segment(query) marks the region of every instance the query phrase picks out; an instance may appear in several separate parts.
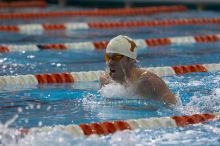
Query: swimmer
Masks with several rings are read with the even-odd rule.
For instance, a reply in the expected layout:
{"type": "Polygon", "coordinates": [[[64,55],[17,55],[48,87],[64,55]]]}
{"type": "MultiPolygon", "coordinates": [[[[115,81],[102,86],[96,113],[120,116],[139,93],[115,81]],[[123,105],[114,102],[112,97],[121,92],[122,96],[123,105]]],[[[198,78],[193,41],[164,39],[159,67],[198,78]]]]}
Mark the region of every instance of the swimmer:
{"type": "Polygon", "coordinates": [[[137,53],[137,47],[134,41],[130,38],[126,36],[120,35],[110,40],[110,41],[107,46],[106,51],[105,57],[106,63],[108,67],[108,71],[107,71],[100,76],[100,87],[102,87],[110,83],[115,82],[119,83],[124,86],[127,87],[132,87],[133,92],[139,96],[148,99],[152,99],[156,100],[161,101],[167,104],[174,104],[178,103],[174,95],[163,80],[155,74],[147,70],[142,69],[137,67],[136,63],[137,53]]]}

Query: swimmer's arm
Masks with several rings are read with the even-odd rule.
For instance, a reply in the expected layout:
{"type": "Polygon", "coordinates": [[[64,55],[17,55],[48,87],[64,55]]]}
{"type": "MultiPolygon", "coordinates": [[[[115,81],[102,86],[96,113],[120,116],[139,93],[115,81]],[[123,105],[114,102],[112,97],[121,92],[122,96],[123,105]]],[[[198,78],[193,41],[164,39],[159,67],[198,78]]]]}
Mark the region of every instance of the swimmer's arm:
{"type": "Polygon", "coordinates": [[[176,104],[177,101],[176,98],[167,86],[165,82],[159,77],[155,74],[150,72],[148,72],[142,76],[140,82],[139,86],[140,92],[141,92],[143,96],[150,97],[148,98],[159,100],[165,102],[167,104],[176,104]]]}

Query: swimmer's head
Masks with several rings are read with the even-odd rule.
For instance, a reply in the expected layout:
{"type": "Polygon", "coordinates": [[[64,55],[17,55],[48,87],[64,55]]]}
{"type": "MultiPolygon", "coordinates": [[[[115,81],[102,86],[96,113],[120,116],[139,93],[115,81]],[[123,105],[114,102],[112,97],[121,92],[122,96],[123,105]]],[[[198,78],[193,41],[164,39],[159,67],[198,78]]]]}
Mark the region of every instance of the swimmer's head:
{"type": "Polygon", "coordinates": [[[126,36],[119,35],[111,40],[110,41],[107,46],[106,50],[105,59],[109,69],[109,74],[114,81],[121,83],[127,81],[127,78],[130,78],[131,74],[133,68],[136,67],[137,49],[137,47],[134,41],[130,38],[126,36]]]}
{"type": "Polygon", "coordinates": [[[137,48],[136,43],[132,39],[127,36],[120,35],[116,37],[112,39],[111,39],[107,46],[106,51],[107,54],[111,53],[112,54],[120,54],[126,56],[135,60],[136,60],[137,56],[137,48]]]}

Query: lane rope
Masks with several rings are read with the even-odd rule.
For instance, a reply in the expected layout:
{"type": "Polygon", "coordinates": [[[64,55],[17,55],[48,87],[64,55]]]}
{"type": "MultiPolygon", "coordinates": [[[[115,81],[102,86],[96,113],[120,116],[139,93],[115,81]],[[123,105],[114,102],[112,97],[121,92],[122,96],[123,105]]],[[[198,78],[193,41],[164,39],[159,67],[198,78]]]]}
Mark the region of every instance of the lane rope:
{"type": "Polygon", "coordinates": [[[73,23],[55,24],[45,23],[47,24],[31,24],[11,25],[1,25],[0,27],[0,31],[15,32],[29,34],[37,34],[42,33],[45,31],[54,31],[61,30],[66,31],[75,30],[96,29],[108,29],[113,28],[134,27],[150,27],[165,26],[186,25],[194,25],[215,24],[220,24],[220,18],[195,18],[191,19],[178,19],[162,20],[142,21],[134,21],[114,22],[77,22],[73,23]]]}
{"type": "Polygon", "coordinates": [[[107,9],[103,9],[83,10],[67,10],[63,11],[47,12],[40,12],[20,13],[0,13],[0,19],[34,19],[38,18],[39,19],[51,17],[56,17],[75,16],[116,16],[139,15],[149,15],[159,13],[163,13],[182,12],[187,11],[187,7],[179,5],[180,6],[176,5],[177,6],[157,6],[151,7],[133,8],[107,9]]]}
{"type": "MultiPolygon", "coordinates": [[[[81,82],[98,81],[100,76],[104,71],[100,70],[96,71],[80,72],[60,73],[54,73],[40,74],[30,75],[32,74],[25,75],[5,76],[0,76],[0,84],[1,86],[8,85],[36,85],[40,84],[61,83],[68,83],[81,82]]],[[[199,72],[213,72],[220,71],[220,63],[217,63],[213,64],[198,64],[194,65],[174,66],[154,67],[142,68],[148,70],[158,75],[159,76],[164,76],[179,75],[188,73],[199,72]]]]}
{"type": "Polygon", "coordinates": [[[20,1],[14,2],[16,1],[12,2],[13,1],[9,2],[0,2],[0,9],[5,9],[20,8],[27,8],[36,7],[43,8],[47,7],[47,3],[46,2],[41,0],[42,1],[37,0],[35,1],[20,1]]]}
{"type": "Polygon", "coordinates": [[[100,122],[96,123],[92,123],[76,125],[69,125],[65,126],[63,125],[59,125],[52,127],[47,126],[43,127],[36,127],[29,129],[23,128],[18,131],[22,135],[32,134],[42,132],[47,132],[55,130],[58,130],[66,132],[74,136],[75,137],[86,137],[92,135],[105,135],[112,134],[118,131],[130,130],[141,129],[165,128],[178,127],[182,127],[195,124],[198,124],[212,120],[219,120],[220,116],[220,112],[215,112],[217,113],[206,113],[202,114],[186,115],[180,116],[164,117],[154,118],[132,119],[128,120],[110,121],[100,122]]]}
{"type": "MultiPolygon", "coordinates": [[[[97,50],[101,50],[105,49],[108,43],[108,41],[101,41],[97,42],[75,42],[71,43],[55,44],[38,44],[18,45],[0,45],[0,53],[15,52],[30,51],[49,50],[97,50]]],[[[220,34],[210,34],[210,35],[190,36],[166,37],[168,38],[158,38],[140,39],[136,39],[135,41],[137,45],[138,48],[146,48],[159,46],[166,45],[175,45],[188,44],[201,43],[216,42],[220,41],[220,34]]]]}

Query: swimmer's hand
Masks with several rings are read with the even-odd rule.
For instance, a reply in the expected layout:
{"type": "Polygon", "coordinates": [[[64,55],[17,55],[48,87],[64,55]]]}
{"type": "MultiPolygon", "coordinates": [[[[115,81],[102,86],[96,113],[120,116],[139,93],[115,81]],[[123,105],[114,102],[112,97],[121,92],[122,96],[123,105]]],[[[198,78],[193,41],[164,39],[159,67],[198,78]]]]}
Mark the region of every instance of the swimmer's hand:
{"type": "Polygon", "coordinates": [[[103,73],[100,77],[99,82],[100,88],[104,86],[105,85],[109,84],[111,81],[111,79],[108,73],[103,73]]]}

